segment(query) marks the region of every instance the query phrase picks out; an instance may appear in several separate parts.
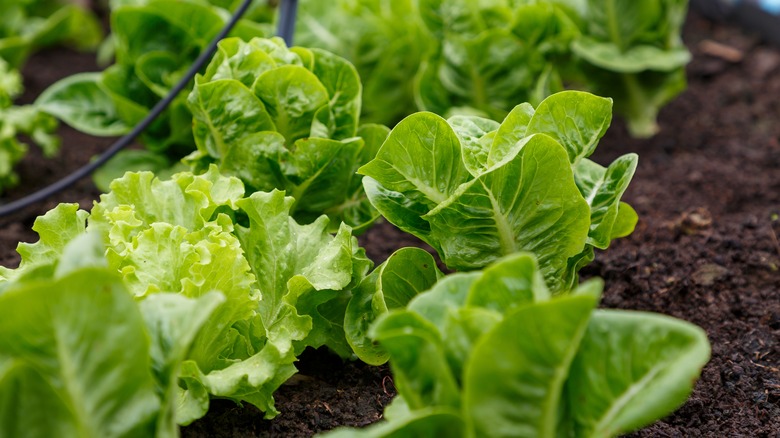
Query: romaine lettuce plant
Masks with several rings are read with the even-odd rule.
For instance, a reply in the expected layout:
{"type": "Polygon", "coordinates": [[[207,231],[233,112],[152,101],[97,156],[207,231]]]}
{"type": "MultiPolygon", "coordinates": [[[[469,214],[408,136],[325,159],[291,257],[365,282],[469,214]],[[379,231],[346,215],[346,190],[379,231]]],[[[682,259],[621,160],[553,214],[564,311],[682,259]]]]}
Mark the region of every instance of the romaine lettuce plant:
{"type": "Polygon", "coordinates": [[[291,213],[302,222],[310,222],[326,212],[336,226],[342,221],[358,229],[371,223],[378,214],[371,207],[362,188],[361,177],[354,172],[373,157],[389,130],[381,125],[358,125],[361,93],[360,80],[354,68],[348,61],[322,50],[296,47],[288,49],[281,39],[253,39],[246,43],[236,37],[220,41],[218,51],[202,76],[196,77],[196,84],[188,100],[194,121],[193,130],[198,149],[185,160],[199,173],[213,163],[217,163],[222,173],[239,177],[249,192],[282,189],[295,200],[291,213]]]}
{"type": "Polygon", "coordinates": [[[363,84],[362,121],[384,124],[394,124],[415,110],[413,77],[433,46],[432,37],[421,21],[417,0],[342,0],[326,2],[314,0],[300,2],[295,32],[295,40],[298,45],[324,49],[344,57],[354,65],[360,74],[363,84]]]}
{"type": "Polygon", "coordinates": [[[446,121],[433,113],[420,113],[407,117],[393,129],[373,160],[359,169],[370,201],[388,221],[430,244],[449,268],[461,270],[480,269],[504,255],[528,250],[537,256],[548,286],[557,293],[568,290],[575,283],[577,270],[593,259],[595,248],[606,249],[612,239],[631,234],[638,218],[631,207],[620,200],[636,169],[637,155],[628,153],[606,168],[588,159],[610,123],[612,101],[583,92],[565,91],[547,98],[535,110],[529,103],[519,105],[500,123],[474,116],[455,116],[446,121]]]}
{"type": "MultiPolygon", "coordinates": [[[[89,214],[74,204],[62,204],[37,220],[33,229],[41,235],[38,243],[18,245],[22,260],[18,269],[0,269],[3,283],[13,285],[60,260],[67,243],[87,232],[95,233],[106,246],[98,255],[111,271],[121,276],[124,286],[141,304],[165,292],[197,300],[214,290],[222,294],[222,302],[202,320],[202,328],[172,365],[181,370],[171,384],[177,398],[176,421],[183,425],[206,414],[211,396],[249,402],[265,412],[269,418],[276,414],[272,393],[296,371],[293,363],[304,348],[326,346],[345,358],[353,354],[342,327],[351,289],[358,285],[372,265],[345,224],[335,236],[328,233],[328,219],[324,216],[308,225],[300,225],[289,216],[293,200],[280,192],[258,192],[244,198],[244,185],[236,178],[220,176],[214,167],[201,176],[186,172],[174,175],[171,180],[161,181],[150,172],[130,173],[112,183],[110,193],[104,194],[89,214]]],[[[175,308],[175,300],[166,298],[169,312],[186,315],[188,311],[175,308]]],[[[70,259],[75,264],[82,255],[71,254],[70,259]]],[[[161,319],[157,324],[165,327],[168,322],[161,319]]]]}
{"type": "Polygon", "coordinates": [[[577,287],[569,294],[555,297],[547,288],[532,254],[507,255],[481,272],[453,274],[436,283],[432,289],[413,298],[405,309],[396,309],[380,317],[370,330],[372,335],[388,353],[399,396],[385,410],[384,421],[363,430],[343,429],[324,435],[331,437],[447,436],[544,437],[611,437],[645,426],[675,410],[687,398],[711,352],[705,332],[692,324],[657,314],[611,310],[596,310],[603,283],[596,278],[577,287]]]}
{"type": "Polygon", "coordinates": [[[477,5],[467,0],[419,0],[421,14],[428,29],[435,37],[437,45],[417,74],[414,91],[418,107],[447,117],[454,114],[473,114],[497,120],[503,119],[516,103],[528,101],[537,104],[549,94],[563,89],[560,71],[570,55],[569,45],[579,34],[579,28],[562,9],[547,2],[494,0],[477,5]]]}
{"type": "MultiPolygon", "coordinates": [[[[582,35],[572,43],[571,49],[575,56],[577,76],[571,75],[570,80],[578,82],[592,92],[612,97],[615,101],[615,111],[625,117],[631,134],[640,137],[649,137],[657,132],[656,118],[660,108],[685,89],[686,83],[684,67],[690,60],[690,54],[683,44],[681,38],[681,31],[687,10],[688,0],[641,0],[626,2],[611,0],[590,0],[581,3],[577,9],[582,35]]],[[[571,0],[556,0],[560,3],[572,4],[571,0]]]]}
{"type": "Polygon", "coordinates": [[[414,101],[418,109],[431,111],[446,117],[457,114],[478,115],[496,120],[502,120],[517,102],[529,101],[535,105],[551,93],[562,90],[564,85],[615,98],[615,111],[625,118],[633,136],[650,136],[657,130],[655,121],[658,110],[685,88],[684,67],[690,57],[679,36],[688,0],[647,0],[619,2],[614,0],[414,0],[410,1],[344,0],[336,2],[301,1],[301,15],[297,30],[299,37],[308,46],[325,48],[354,62],[367,88],[364,101],[366,116],[379,123],[395,124],[403,115],[413,113],[410,103],[414,101]],[[393,103],[390,110],[383,107],[388,101],[393,103]]]}

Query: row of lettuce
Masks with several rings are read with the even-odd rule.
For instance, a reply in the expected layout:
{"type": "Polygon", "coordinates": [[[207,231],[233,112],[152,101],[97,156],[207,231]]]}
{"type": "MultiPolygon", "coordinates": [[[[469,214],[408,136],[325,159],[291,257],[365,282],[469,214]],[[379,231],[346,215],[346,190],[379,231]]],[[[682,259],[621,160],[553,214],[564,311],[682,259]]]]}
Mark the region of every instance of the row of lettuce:
{"type": "MultiPolygon", "coordinates": [[[[320,49],[289,48],[280,40],[242,37],[223,40],[214,58],[189,92],[148,137],[187,125],[196,148],[183,161],[190,169],[170,175],[134,171],[114,180],[89,212],[63,203],[35,221],[39,242],[18,245],[22,260],[17,269],[0,268],[0,436],[178,436],[178,428],[206,415],[212,397],[254,404],[270,418],[277,414],[272,393],[296,372],[295,359],[305,348],[326,347],[344,358],[358,358],[370,364],[390,362],[399,395],[387,409],[384,422],[364,430],[335,430],[336,435],[401,436],[612,436],[644,426],[672,411],[684,401],[710,352],[705,333],[691,324],[654,314],[595,309],[603,287],[598,279],[579,285],[577,272],[613,240],[632,233],[638,217],[621,198],[636,170],[637,156],[629,153],[605,167],[589,159],[612,119],[612,100],[577,91],[555,93],[537,104],[518,104],[499,120],[466,113],[445,118],[429,112],[412,114],[390,130],[382,125],[359,123],[364,91],[356,70],[347,60],[320,49]],[[368,228],[380,216],[431,245],[449,269],[461,272],[444,276],[429,252],[405,247],[375,268],[353,235],[368,228]]],[[[125,86],[126,97],[158,98],[182,70],[173,63],[191,55],[226,18],[206,4],[158,1],[116,7],[112,21],[117,63],[105,72],[72,78],[41,99],[53,106],[59,92],[95,98],[80,111],[65,108],[72,119],[102,120],[104,128],[118,127],[145,111],[111,87],[125,86]],[[168,27],[203,31],[179,34],[176,45],[166,46],[168,27]],[[137,28],[148,39],[120,37],[122,29],[137,28]],[[156,19],[172,12],[179,18],[156,19]]],[[[260,29],[251,23],[237,32],[260,29]]]]}
{"type": "Polygon", "coordinates": [[[64,44],[79,50],[94,50],[104,37],[98,18],[87,10],[69,2],[58,0],[4,0],[0,6],[0,191],[18,184],[18,177],[12,168],[26,155],[28,147],[18,136],[28,136],[42,149],[45,156],[50,157],[57,153],[60,145],[59,138],[54,134],[58,125],[57,120],[34,105],[16,106],[12,104],[24,91],[22,77],[19,71],[30,55],[43,48],[57,44],[64,44]]]}
{"type": "MultiPolygon", "coordinates": [[[[501,121],[520,101],[538,105],[545,97],[566,87],[584,90],[614,98],[616,112],[625,118],[634,135],[653,135],[657,111],[685,88],[684,66],[690,56],[679,38],[688,0],[641,0],[632,2],[609,0],[440,0],[341,0],[334,2],[303,0],[300,4],[295,39],[301,46],[321,48],[345,58],[355,65],[363,81],[362,121],[392,126],[416,110],[432,111],[445,117],[466,113],[501,121]]],[[[45,91],[32,108],[41,113],[37,122],[25,126],[6,123],[0,161],[0,190],[17,183],[12,167],[24,156],[25,146],[15,137],[35,131],[34,139],[50,154],[56,151],[56,139],[45,136],[57,127],[51,115],[85,133],[103,136],[122,135],[130,131],[171,88],[227,20],[239,1],[197,0],[109,0],[112,36],[102,43],[100,53],[104,63],[113,58],[115,62],[101,73],[80,74],[66,79],[45,91]]],[[[195,150],[198,139],[192,135],[191,118],[196,112],[182,95],[142,136],[144,151],[123,152],[95,177],[99,188],[108,191],[108,183],[128,170],[149,170],[168,175],[183,168],[178,161],[195,150]]],[[[273,35],[276,1],[256,0],[247,17],[239,22],[232,35],[246,40],[273,35]]],[[[65,26],[54,27],[65,41],[79,41],[79,47],[93,47],[99,42],[99,27],[78,8],[70,6],[63,9],[80,11],[66,29],[80,29],[84,35],[65,32],[65,26]]],[[[30,11],[47,11],[46,5],[62,4],[63,0],[10,0],[6,3],[30,11]]],[[[0,58],[14,59],[10,65],[18,67],[25,57],[3,51],[4,42],[0,40],[0,58]]],[[[7,29],[8,34],[23,32],[16,27],[7,29]]]]}

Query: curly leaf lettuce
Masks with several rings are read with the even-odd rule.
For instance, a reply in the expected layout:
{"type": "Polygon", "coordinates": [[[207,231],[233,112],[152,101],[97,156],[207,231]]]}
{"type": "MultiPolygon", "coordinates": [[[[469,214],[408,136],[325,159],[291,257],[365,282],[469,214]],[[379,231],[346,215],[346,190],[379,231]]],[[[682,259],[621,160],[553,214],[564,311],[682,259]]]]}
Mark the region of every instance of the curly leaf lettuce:
{"type": "Polygon", "coordinates": [[[43,151],[45,157],[51,157],[58,151],[60,142],[54,133],[58,126],[57,120],[32,105],[14,106],[12,101],[21,94],[23,90],[21,74],[0,57],[0,191],[18,184],[18,175],[14,172],[13,168],[25,155],[28,149],[27,144],[23,143],[18,137],[22,135],[30,137],[43,151]]]}
{"type": "Polygon", "coordinates": [[[328,233],[328,219],[323,217],[309,225],[300,225],[289,216],[293,200],[281,192],[257,193],[244,199],[244,186],[238,179],[220,175],[215,166],[203,175],[182,172],[163,182],[149,172],[129,173],[112,183],[112,192],[102,195],[89,214],[74,204],[62,204],[37,220],[34,228],[40,235],[39,243],[19,245],[22,262],[17,270],[2,269],[3,285],[46,271],[46,266],[61,258],[69,242],[91,232],[99,237],[107,247],[96,256],[122,278],[123,288],[151,312],[161,306],[168,310],[149,319],[149,325],[169,331],[156,336],[175,338],[183,333],[171,321],[182,323],[183,314],[191,316],[192,325],[200,318],[198,334],[186,339],[186,350],[167,350],[176,346],[167,341],[153,347],[154,370],[176,369],[176,377],[163,383],[166,399],[173,391],[177,407],[171,413],[181,425],[205,415],[211,396],[249,402],[266,412],[269,418],[277,414],[272,393],[296,371],[293,362],[304,347],[325,345],[346,358],[352,354],[343,329],[344,313],[353,288],[359,284],[372,265],[345,224],[335,236],[328,233]],[[189,300],[203,301],[203,309],[184,310],[189,300]],[[220,299],[207,298],[217,291],[220,299]]]}

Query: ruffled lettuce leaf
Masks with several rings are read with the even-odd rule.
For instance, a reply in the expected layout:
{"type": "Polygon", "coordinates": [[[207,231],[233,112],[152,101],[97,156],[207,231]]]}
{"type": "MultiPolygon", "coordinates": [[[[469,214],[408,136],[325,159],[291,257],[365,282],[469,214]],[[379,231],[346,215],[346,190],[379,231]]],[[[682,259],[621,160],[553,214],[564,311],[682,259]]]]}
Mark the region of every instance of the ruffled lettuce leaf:
{"type": "Polygon", "coordinates": [[[353,289],[361,282],[372,265],[345,224],[334,237],[328,231],[328,219],[324,216],[308,225],[300,225],[289,215],[294,200],[277,191],[244,197],[244,186],[237,178],[222,176],[213,166],[202,176],[184,172],[162,181],[149,172],[129,173],[111,184],[112,192],[102,195],[89,214],[74,204],[62,204],[36,221],[39,243],[19,245],[22,261],[16,270],[4,269],[2,273],[6,289],[14,280],[51,274],[51,264],[62,258],[61,266],[78,266],[79,260],[98,259],[121,278],[127,294],[140,301],[150,328],[158,338],[152,346],[155,372],[169,371],[177,376],[160,383],[165,400],[176,399],[175,408],[166,407],[179,423],[186,424],[206,414],[211,396],[249,402],[264,411],[269,418],[277,414],[272,393],[296,371],[293,363],[304,348],[326,346],[345,358],[353,354],[344,334],[344,314],[353,289]],[[68,257],[62,256],[70,242],[91,233],[104,243],[106,249],[68,257]],[[201,327],[197,335],[190,332],[176,344],[183,322],[201,327]]]}

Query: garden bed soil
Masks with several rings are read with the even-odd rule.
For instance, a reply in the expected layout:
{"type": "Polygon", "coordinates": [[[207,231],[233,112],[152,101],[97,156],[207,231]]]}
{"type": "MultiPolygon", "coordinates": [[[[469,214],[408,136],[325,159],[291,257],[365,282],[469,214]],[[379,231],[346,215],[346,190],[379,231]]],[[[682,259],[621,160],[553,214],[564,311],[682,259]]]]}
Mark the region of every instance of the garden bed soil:
{"type": "MultiPolygon", "coordinates": [[[[621,120],[615,121],[593,158],[604,164],[625,153],[636,152],[641,156],[637,174],[624,198],[639,212],[640,220],[634,235],[616,242],[583,271],[583,277],[600,276],[606,280],[603,307],[655,311],[690,321],[706,329],[712,345],[712,357],[688,402],[671,416],[631,436],[642,437],[780,437],[780,221],[780,55],[780,51],[733,26],[713,23],[692,13],[687,22],[683,38],[695,57],[688,67],[689,89],[660,112],[661,133],[649,140],[630,139],[621,120]]],[[[261,420],[263,415],[249,405],[242,408],[222,399],[214,401],[208,416],[183,429],[184,437],[306,436],[342,425],[365,425],[381,418],[382,409],[396,392],[388,369],[354,362],[345,363],[325,351],[306,351],[299,363],[300,374],[275,394],[280,415],[272,421],[261,420]]],[[[64,147],[59,158],[45,161],[35,149],[18,167],[24,186],[7,192],[6,200],[14,199],[59,179],[107,147],[111,139],[94,139],[62,127],[64,147]]],[[[96,70],[92,57],[57,48],[32,57],[24,71],[27,90],[23,100],[29,102],[56,78],[79,71],[96,70]]],[[[35,217],[56,205],[53,199],[0,220],[0,265],[15,266],[19,259],[14,250],[18,241],[34,241],[37,237],[30,229],[35,217]]],[[[360,238],[372,259],[379,263],[397,248],[420,243],[383,222],[360,238]]],[[[86,180],[57,197],[57,202],[76,202],[88,209],[99,192],[86,180]]]]}

